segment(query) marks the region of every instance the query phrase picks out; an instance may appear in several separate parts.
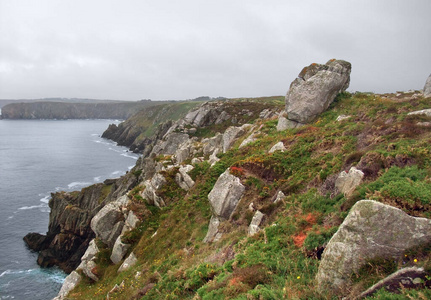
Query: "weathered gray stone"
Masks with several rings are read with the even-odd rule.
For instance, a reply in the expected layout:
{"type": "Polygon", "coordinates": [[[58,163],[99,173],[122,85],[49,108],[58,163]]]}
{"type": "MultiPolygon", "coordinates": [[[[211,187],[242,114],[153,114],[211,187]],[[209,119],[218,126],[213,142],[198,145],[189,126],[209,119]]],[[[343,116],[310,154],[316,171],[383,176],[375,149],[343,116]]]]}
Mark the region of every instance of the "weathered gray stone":
{"type": "Polygon", "coordinates": [[[247,138],[243,140],[239,147],[240,148],[241,148],[257,140],[257,134],[255,133],[251,133],[253,134],[250,134],[247,138]]]}
{"type": "Polygon", "coordinates": [[[277,114],[276,113],[269,109],[265,109],[261,111],[259,115],[259,118],[264,119],[268,119],[273,117],[277,114]]]}
{"type": "Polygon", "coordinates": [[[278,120],[277,127],[277,131],[283,131],[289,129],[291,129],[303,126],[303,124],[297,122],[292,120],[287,119],[287,118],[280,114],[278,120]]]}
{"type": "Polygon", "coordinates": [[[134,213],[132,210],[130,210],[126,219],[125,224],[127,226],[128,230],[134,229],[137,225],[140,220],[139,219],[134,213]]]}
{"type": "Polygon", "coordinates": [[[220,124],[224,122],[225,121],[229,120],[231,117],[226,111],[222,111],[217,118],[214,123],[215,125],[220,124]]]}
{"type": "Polygon", "coordinates": [[[277,194],[277,195],[273,201],[273,203],[277,203],[285,199],[286,198],[285,194],[281,191],[280,190],[277,194]]]}
{"type": "Polygon", "coordinates": [[[232,126],[227,129],[226,130],[223,135],[223,153],[227,152],[232,146],[237,139],[248,131],[248,130],[253,126],[249,124],[245,124],[239,127],[232,126]]]}
{"type": "Polygon", "coordinates": [[[208,198],[214,215],[221,218],[225,219],[229,219],[232,213],[236,207],[244,192],[246,188],[243,186],[238,178],[231,174],[228,168],[223,174],[221,174],[210,193],[208,194],[208,198]]]}
{"type": "Polygon", "coordinates": [[[219,133],[217,133],[214,137],[210,138],[203,139],[202,142],[203,148],[202,146],[203,154],[206,155],[210,155],[214,153],[216,151],[220,151],[221,148],[222,150],[223,142],[223,134],[219,133]]]}
{"type": "Polygon", "coordinates": [[[278,151],[285,152],[283,151],[287,150],[284,145],[281,141],[277,143],[272,147],[271,148],[271,149],[267,152],[272,153],[276,151],[278,151]]]}
{"type": "Polygon", "coordinates": [[[425,98],[430,97],[431,97],[431,74],[427,79],[424,87],[423,92],[425,98]]]}
{"type": "Polygon", "coordinates": [[[361,200],[354,205],[346,218],[328,244],[324,251],[316,278],[318,285],[318,289],[322,292],[329,289],[341,292],[345,291],[350,285],[350,276],[357,271],[370,260],[378,258],[391,259],[397,259],[405,250],[422,245],[431,241],[431,220],[424,218],[418,218],[410,216],[397,208],[371,200],[361,200]]]}
{"type": "Polygon", "coordinates": [[[348,115],[339,115],[336,120],[338,122],[349,119],[350,118],[352,117],[348,115]]]}
{"type": "Polygon", "coordinates": [[[114,245],[112,251],[110,258],[111,260],[114,264],[118,264],[124,257],[131,245],[130,244],[126,244],[121,241],[121,236],[122,238],[121,234],[116,240],[114,245]]]}
{"type": "Polygon", "coordinates": [[[71,290],[72,290],[78,285],[82,278],[81,277],[76,271],[72,271],[65,279],[59,293],[57,297],[54,298],[54,300],[60,300],[65,299],[65,298],[71,290]]]}
{"type": "Polygon", "coordinates": [[[91,221],[91,228],[96,235],[101,241],[107,245],[110,245],[112,240],[112,236],[111,232],[113,231],[115,225],[123,218],[123,214],[121,210],[119,205],[115,203],[109,203],[102,208],[93,218],[91,221]]]}
{"type": "Polygon", "coordinates": [[[291,84],[290,88],[285,97],[287,118],[294,121],[304,124],[312,121],[320,114],[326,110],[333,101],[337,94],[347,89],[350,81],[351,63],[341,60],[330,60],[325,65],[313,64],[303,69],[295,80],[291,84]]]}
{"type": "Polygon", "coordinates": [[[136,264],[138,260],[137,259],[133,252],[125,259],[125,260],[118,270],[117,272],[119,273],[124,271],[128,269],[136,264]]]}
{"type": "Polygon", "coordinates": [[[194,167],[190,165],[186,165],[179,168],[179,172],[176,174],[175,179],[178,185],[183,189],[187,191],[194,186],[195,182],[192,179],[188,174],[194,167]]]}
{"type": "Polygon", "coordinates": [[[431,117],[431,109],[425,109],[421,110],[408,113],[408,115],[425,115],[429,117],[431,117]]]}
{"type": "Polygon", "coordinates": [[[173,132],[168,134],[153,147],[152,153],[156,154],[157,155],[163,154],[164,155],[174,155],[178,148],[178,147],[184,143],[189,140],[189,135],[184,133],[181,133],[173,132]]]}
{"type": "Polygon", "coordinates": [[[359,295],[355,300],[363,299],[372,295],[380,289],[384,287],[386,291],[393,292],[397,292],[401,288],[414,288],[421,287],[423,282],[426,280],[427,272],[425,272],[423,268],[413,267],[407,267],[399,270],[378,282],[359,295]]]}
{"type": "Polygon", "coordinates": [[[92,240],[91,240],[87,249],[83,256],[81,257],[81,261],[85,260],[88,261],[92,260],[94,259],[96,255],[99,251],[98,247],[97,247],[95,239],[94,239],[92,240]]]}
{"type": "Polygon", "coordinates": [[[211,154],[208,160],[208,163],[212,166],[217,162],[220,160],[217,156],[218,152],[219,153],[218,149],[217,151],[213,151],[215,152],[211,154]]]}
{"type": "Polygon", "coordinates": [[[204,239],[203,242],[208,243],[215,242],[219,240],[221,238],[222,234],[220,233],[219,232],[218,228],[220,224],[220,221],[218,217],[216,217],[213,215],[210,220],[207,234],[204,239]]]}
{"type": "Polygon", "coordinates": [[[123,231],[125,223],[122,221],[118,221],[113,227],[107,239],[107,243],[106,243],[109,247],[113,247],[117,239],[121,234],[123,231]]]}
{"type": "Polygon", "coordinates": [[[255,234],[260,231],[260,227],[259,227],[263,219],[264,215],[258,209],[253,217],[251,222],[249,226],[248,234],[249,236],[253,236],[255,234]]]}
{"type": "Polygon", "coordinates": [[[351,167],[348,173],[344,171],[342,171],[338,177],[335,182],[335,188],[336,188],[338,192],[343,193],[346,197],[350,197],[358,185],[359,186],[362,182],[362,180],[364,176],[364,173],[360,170],[356,169],[355,167],[351,167]]]}
{"type": "Polygon", "coordinates": [[[149,204],[154,205],[158,207],[162,207],[166,205],[164,201],[161,197],[157,195],[156,191],[161,188],[165,183],[166,185],[166,179],[160,173],[156,173],[151,180],[147,180],[144,182],[145,188],[143,192],[142,193],[142,197],[147,200],[149,204]]]}
{"type": "Polygon", "coordinates": [[[93,271],[96,267],[97,266],[95,262],[92,260],[88,261],[86,261],[81,264],[82,268],[81,269],[84,274],[89,278],[97,282],[99,279],[96,274],[93,273],[93,271]]]}

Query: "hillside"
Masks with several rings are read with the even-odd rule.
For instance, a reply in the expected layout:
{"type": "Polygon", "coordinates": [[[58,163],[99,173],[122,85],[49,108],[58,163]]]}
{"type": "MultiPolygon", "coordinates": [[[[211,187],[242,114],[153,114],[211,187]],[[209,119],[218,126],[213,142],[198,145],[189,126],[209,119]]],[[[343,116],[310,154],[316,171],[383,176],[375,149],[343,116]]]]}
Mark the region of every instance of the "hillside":
{"type": "Polygon", "coordinates": [[[118,299],[338,299],[345,296],[349,299],[430,299],[431,267],[431,118],[429,111],[431,98],[425,98],[420,91],[380,95],[369,93],[350,93],[343,91],[348,85],[345,69],[348,63],[331,60],[325,65],[312,64],[304,69],[292,84],[287,96],[206,102],[193,109],[166,129],[159,125],[153,135],[160,137],[126,176],[71,193],[56,193],[51,200],[50,226],[47,235],[30,234],[25,238],[31,248],[40,251],[38,261],[42,266],[59,265],[66,270],[72,270],[59,294],[61,299],[118,299]],[[320,105],[318,114],[311,105],[300,106],[292,102],[302,97],[307,103],[309,94],[292,97],[302,86],[317,82],[321,91],[322,73],[339,81],[340,88],[328,88],[330,101],[320,105]]]}
{"type": "Polygon", "coordinates": [[[133,102],[129,101],[99,101],[94,103],[90,101],[85,103],[77,102],[59,102],[49,101],[21,103],[9,103],[1,108],[1,118],[6,119],[126,119],[141,109],[152,106],[170,103],[165,101],[151,101],[150,100],[133,102]]]}

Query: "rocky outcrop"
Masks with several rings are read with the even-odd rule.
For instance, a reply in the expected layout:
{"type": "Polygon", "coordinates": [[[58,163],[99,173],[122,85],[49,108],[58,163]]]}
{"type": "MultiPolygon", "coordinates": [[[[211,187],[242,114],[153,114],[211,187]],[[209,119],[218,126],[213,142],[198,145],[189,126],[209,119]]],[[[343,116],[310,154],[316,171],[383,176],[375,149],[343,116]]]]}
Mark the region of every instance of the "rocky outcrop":
{"type": "Polygon", "coordinates": [[[116,200],[106,205],[92,218],[91,223],[91,228],[98,238],[105,244],[110,247],[113,247],[118,237],[121,233],[123,229],[124,225],[124,215],[123,210],[129,201],[126,194],[116,200]]]}
{"type": "Polygon", "coordinates": [[[113,247],[112,248],[112,252],[110,258],[110,259],[114,264],[118,264],[124,257],[131,245],[123,243],[121,239],[121,236],[118,236],[113,247]]]}
{"type": "Polygon", "coordinates": [[[302,124],[295,121],[290,120],[286,118],[283,114],[280,114],[278,120],[277,127],[277,131],[283,131],[289,129],[296,128],[302,126],[302,124]]]}
{"type": "Polygon", "coordinates": [[[315,119],[320,114],[326,110],[340,92],[344,91],[348,88],[350,81],[351,63],[341,60],[330,60],[325,65],[317,64],[313,64],[303,69],[295,80],[291,83],[290,88],[285,97],[287,119],[302,124],[308,123],[315,119]]]}
{"type": "Polygon", "coordinates": [[[232,126],[230,127],[224,132],[223,137],[223,153],[227,152],[233,145],[236,140],[241,136],[243,135],[251,129],[252,125],[248,124],[245,124],[239,127],[232,126]]]}
{"type": "Polygon", "coordinates": [[[421,110],[408,113],[408,115],[424,115],[428,117],[431,117],[431,109],[425,109],[421,110]]]}
{"type": "Polygon", "coordinates": [[[220,238],[221,235],[219,234],[218,229],[220,221],[228,220],[235,209],[245,190],[245,187],[243,186],[238,178],[230,174],[230,170],[228,168],[218,179],[210,193],[207,195],[211,206],[212,214],[212,218],[211,218],[208,232],[203,242],[211,242],[220,238]]]}
{"type": "Polygon", "coordinates": [[[387,292],[397,293],[400,289],[409,288],[419,288],[424,286],[424,284],[427,280],[427,273],[423,268],[411,267],[407,267],[399,270],[387,277],[381,280],[369,288],[358,296],[353,299],[357,300],[362,299],[368,297],[372,295],[380,289],[384,288],[387,292]]]}
{"type": "Polygon", "coordinates": [[[364,176],[364,173],[360,170],[356,169],[355,167],[351,167],[348,173],[344,171],[341,172],[335,182],[335,187],[338,192],[343,193],[346,197],[350,197],[358,185],[359,186],[362,182],[362,180],[364,176]]]}
{"type": "Polygon", "coordinates": [[[354,205],[346,218],[328,244],[324,251],[316,278],[318,285],[318,289],[322,292],[329,289],[342,293],[350,286],[350,276],[357,271],[370,260],[378,258],[388,259],[400,257],[405,250],[422,245],[431,241],[431,220],[409,216],[400,209],[370,200],[361,200],[354,205]]]}
{"type": "Polygon", "coordinates": [[[195,183],[191,177],[188,174],[194,167],[190,165],[185,165],[187,166],[182,166],[179,168],[179,172],[176,174],[175,179],[176,183],[183,189],[186,191],[190,190],[194,185],[195,183]]]}
{"type": "Polygon", "coordinates": [[[98,281],[99,279],[95,273],[92,271],[95,269],[96,265],[95,261],[97,253],[99,252],[95,239],[93,239],[90,243],[86,251],[83,256],[82,256],[80,265],[76,269],[77,271],[82,270],[82,271],[86,276],[95,281],[98,281]]]}
{"type": "Polygon", "coordinates": [[[52,300],[59,300],[66,299],[67,296],[71,290],[72,290],[78,285],[82,278],[81,277],[76,271],[72,271],[66,278],[57,297],[56,297],[52,300]]]}
{"type": "Polygon", "coordinates": [[[431,97],[431,74],[427,79],[424,87],[423,92],[425,98],[430,97],[431,97]]]}
{"type": "Polygon", "coordinates": [[[159,190],[162,186],[166,184],[166,179],[160,173],[156,173],[151,180],[147,180],[144,182],[145,188],[145,189],[142,193],[142,197],[147,200],[148,204],[154,205],[158,207],[162,207],[166,205],[166,204],[162,197],[161,197],[157,194],[157,190],[159,190]]]}

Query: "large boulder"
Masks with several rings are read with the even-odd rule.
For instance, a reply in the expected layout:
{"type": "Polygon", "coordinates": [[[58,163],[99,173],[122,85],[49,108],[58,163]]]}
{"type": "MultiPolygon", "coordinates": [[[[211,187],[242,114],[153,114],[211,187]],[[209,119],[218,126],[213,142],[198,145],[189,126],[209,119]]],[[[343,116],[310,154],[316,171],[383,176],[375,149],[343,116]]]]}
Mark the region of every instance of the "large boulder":
{"type": "Polygon", "coordinates": [[[114,264],[118,264],[124,257],[131,245],[123,243],[121,239],[123,235],[119,235],[114,244],[110,258],[111,260],[114,264]]]}
{"type": "Polygon", "coordinates": [[[241,183],[238,177],[231,174],[228,168],[223,174],[221,174],[210,193],[209,192],[208,197],[212,210],[214,216],[225,219],[229,219],[234,210],[235,209],[245,190],[245,187],[241,183]]]}
{"type": "Polygon", "coordinates": [[[99,239],[104,243],[110,247],[113,246],[117,238],[121,233],[123,229],[124,225],[124,216],[122,210],[122,208],[126,206],[129,200],[126,195],[119,198],[115,201],[107,204],[95,215],[91,221],[91,228],[99,239]]]}
{"type": "Polygon", "coordinates": [[[392,259],[398,259],[405,250],[422,245],[431,241],[431,220],[409,216],[400,209],[371,200],[361,200],[354,205],[346,218],[328,244],[324,251],[316,278],[319,290],[323,292],[330,289],[339,292],[346,291],[351,284],[350,277],[369,261],[377,258],[392,259]]]}
{"type": "Polygon", "coordinates": [[[144,182],[145,188],[145,189],[142,193],[142,197],[147,200],[148,204],[154,205],[160,208],[166,205],[165,202],[162,197],[158,196],[156,192],[164,185],[166,184],[166,179],[160,173],[156,173],[151,180],[147,180],[144,182]]]}
{"type": "Polygon", "coordinates": [[[209,224],[209,228],[206,237],[204,238],[204,242],[210,242],[217,241],[222,236],[218,229],[220,222],[228,220],[236,208],[239,201],[244,193],[245,189],[238,178],[230,174],[230,170],[228,168],[218,179],[212,190],[208,195],[208,198],[211,206],[212,216],[209,224]]]}
{"type": "Polygon", "coordinates": [[[424,87],[423,92],[425,98],[430,97],[431,97],[431,74],[427,79],[424,87]]]}
{"type": "Polygon", "coordinates": [[[333,101],[338,93],[344,91],[348,88],[350,81],[351,65],[349,62],[341,60],[330,60],[325,65],[317,64],[313,64],[303,69],[295,80],[291,83],[290,88],[285,97],[287,118],[291,120],[302,124],[310,122],[327,109],[333,101]]]}

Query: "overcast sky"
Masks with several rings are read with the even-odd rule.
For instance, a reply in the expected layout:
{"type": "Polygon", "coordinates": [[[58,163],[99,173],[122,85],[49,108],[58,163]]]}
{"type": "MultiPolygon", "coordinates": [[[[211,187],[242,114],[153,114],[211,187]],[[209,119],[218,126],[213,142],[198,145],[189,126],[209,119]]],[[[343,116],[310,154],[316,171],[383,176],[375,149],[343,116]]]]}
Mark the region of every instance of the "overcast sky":
{"type": "Polygon", "coordinates": [[[137,100],[191,99],[199,96],[252,97],[286,94],[289,86],[304,66],[314,62],[323,63],[332,58],[343,59],[352,63],[350,91],[394,92],[398,90],[422,89],[431,71],[431,0],[330,0],[295,1],[285,0],[208,0],[124,0],[0,0],[0,99],[60,97],[137,100]]]}

